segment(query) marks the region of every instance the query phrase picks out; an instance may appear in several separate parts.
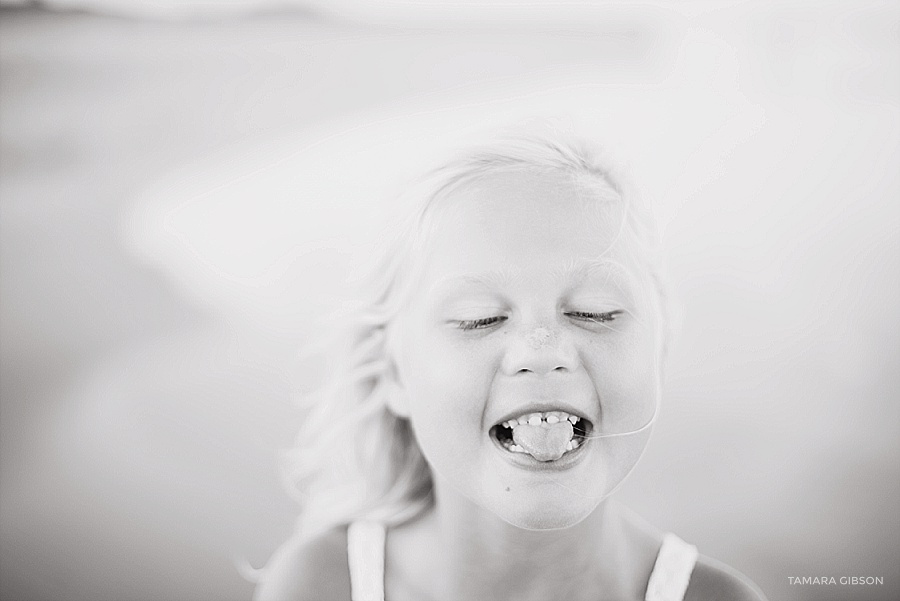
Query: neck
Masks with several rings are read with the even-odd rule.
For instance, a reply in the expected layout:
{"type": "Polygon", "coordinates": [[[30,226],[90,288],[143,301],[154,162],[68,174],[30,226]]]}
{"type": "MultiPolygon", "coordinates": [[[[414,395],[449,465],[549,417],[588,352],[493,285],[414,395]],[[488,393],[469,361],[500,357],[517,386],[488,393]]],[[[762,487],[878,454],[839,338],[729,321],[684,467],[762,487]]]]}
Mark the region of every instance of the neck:
{"type": "Polygon", "coordinates": [[[428,542],[417,546],[415,554],[420,562],[414,572],[424,576],[418,587],[418,596],[437,600],[450,599],[514,599],[524,601],[535,599],[564,599],[571,601],[627,598],[623,587],[624,553],[620,546],[621,533],[616,511],[606,500],[580,524],[564,529],[534,531],[513,526],[435,481],[435,508],[416,525],[428,542]]]}

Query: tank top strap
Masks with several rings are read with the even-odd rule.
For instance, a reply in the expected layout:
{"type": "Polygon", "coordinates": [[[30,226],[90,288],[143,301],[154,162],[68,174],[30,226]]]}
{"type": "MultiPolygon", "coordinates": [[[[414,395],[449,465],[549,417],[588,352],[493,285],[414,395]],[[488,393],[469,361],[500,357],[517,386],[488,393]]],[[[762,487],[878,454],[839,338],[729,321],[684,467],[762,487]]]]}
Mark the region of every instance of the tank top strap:
{"type": "Polygon", "coordinates": [[[384,560],[386,531],[384,525],[377,521],[354,521],[349,525],[347,534],[348,548],[348,561],[351,584],[351,601],[384,601],[384,560]]]}
{"type": "MultiPolygon", "coordinates": [[[[347,537],[348,543],[348,561],[351,583],[351,601],[384,601],[384,562],[386,529],[382,523],[371,521],[355,521],[349,525],[347,537]]],[[[696,547],[685,542],[672,533],[667,533],[664,538],[648,583],[645,601],[682,601],[690,579],[698,554],[696,547]]]]}
{"type": "Polygon", "coordinates": [[[682,601],[698,556],[697,548],[687,543],[672,533],[667,533],[664,538],[649,579],[645,601],[682,601]]]}

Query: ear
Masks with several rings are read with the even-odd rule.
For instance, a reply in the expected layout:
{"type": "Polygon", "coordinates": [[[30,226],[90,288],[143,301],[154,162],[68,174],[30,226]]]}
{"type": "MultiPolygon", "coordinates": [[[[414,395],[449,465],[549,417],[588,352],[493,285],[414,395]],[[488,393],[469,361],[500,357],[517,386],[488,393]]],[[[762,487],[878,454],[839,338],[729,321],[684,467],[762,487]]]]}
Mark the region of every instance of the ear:
{"type": "Polygon", "coordinates": [[[408,419],[410,415],[408,394],[401,382],[395,366],[392,362],[385,375],[386,381],[386,405],[389,411],[398,417],[408,419]]]}

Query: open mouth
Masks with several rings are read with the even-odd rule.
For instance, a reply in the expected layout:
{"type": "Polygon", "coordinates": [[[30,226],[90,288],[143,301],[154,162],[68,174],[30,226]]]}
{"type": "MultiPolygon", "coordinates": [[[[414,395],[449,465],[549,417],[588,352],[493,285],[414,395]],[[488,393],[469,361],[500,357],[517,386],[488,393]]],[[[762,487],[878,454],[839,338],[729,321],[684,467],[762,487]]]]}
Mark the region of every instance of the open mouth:
{"type": "Polygon", "coordinates": [[[507,452],[527,455],[541,462],[555,461],[579,449],[586,441],[593,428],[593,424],[585,418],[562,411],[549,411],[545,412],[530,412],[495,425],[490,430],[490,436],[507,452]]]}

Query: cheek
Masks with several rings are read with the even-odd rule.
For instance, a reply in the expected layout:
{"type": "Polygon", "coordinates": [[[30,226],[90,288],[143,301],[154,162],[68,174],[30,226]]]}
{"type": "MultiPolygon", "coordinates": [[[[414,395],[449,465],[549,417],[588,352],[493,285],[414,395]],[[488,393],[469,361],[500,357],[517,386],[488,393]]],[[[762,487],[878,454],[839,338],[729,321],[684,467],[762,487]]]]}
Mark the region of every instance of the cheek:
{"type": "Polygon", "coordinates": [[[586,362],[586,367],[596,387],[601,406],[603,423],[601,427],[607,433],[630,431],[644,425],[658,402],[658,380],[659,374],[656,348],[652,337],[634,334],[613,340],[598,342],[590,346],[591,357],[586,362]]]}
{"type": "Polygon", "coordinates": [[[491,379],[484,366],[473,353],[463,353],[433,342],[427,345],[422,345],[407,364],[408,380],[407,389],[410,421],[421,451],[434,470],[462,489],[471,477],[472,466],[482,461],[484,444],[491,442],[485,434],[482,422],[491,379]]]}
{"type": "Polygon", "coordinates": [[[481,419],[492,381],[492,362],[488,353],[474,345],[452,340],[438,333],[421,330],[411,332],[406,341],[402,362],[398,367],[404,387],[408,395],[413,425],[423,438],[432,430],[438,429],[445,432],[453,430],[459,434],[462,429],[471,430],[475,435],[479,432],[481,419]]]}
{"type": "Polygon", "coordinates": [[[645,382],[656,364],[656,350],[653,338],[640,328],[625,330],[619,335],[607,337],[596,337],[583,346],[586,355],[585,367],[599,375],[598,380],[615,387],[623,386],[632,387],[636,381],[645,382]]]}

